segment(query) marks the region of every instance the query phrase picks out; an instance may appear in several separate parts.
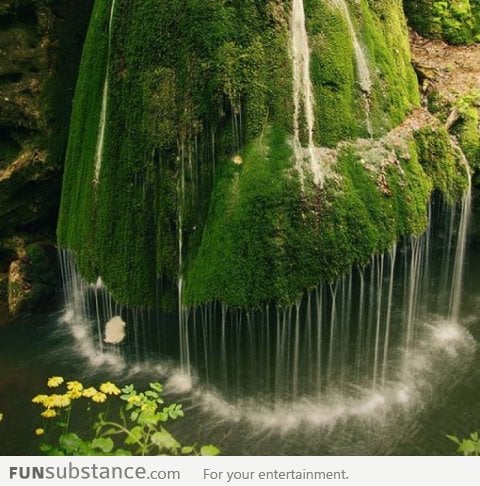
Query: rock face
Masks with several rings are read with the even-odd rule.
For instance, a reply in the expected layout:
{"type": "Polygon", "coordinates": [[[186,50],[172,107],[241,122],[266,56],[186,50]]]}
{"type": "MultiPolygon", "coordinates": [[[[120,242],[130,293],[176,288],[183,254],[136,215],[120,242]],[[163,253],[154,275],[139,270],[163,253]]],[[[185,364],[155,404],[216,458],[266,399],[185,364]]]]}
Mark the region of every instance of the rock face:
{"type": "Polygon", "coordinates": [[[28,311],[34,310],[47,301],[53,295],[57,281],[55,257],[55,250],[50,246],[36,243],[29,245],[21,250],[21,257],[10,264],[8,279],[8,305],[10,314],[14,317],[28,311]]]}
{"type": "Polygon", "coordinates": [[[44,281],[33,269],[37,264],[46,272],[45,261],[37,251],[32,259],[22,254],[30,243],[40,243],[45,247],[53,245],[67,135],[67,129],[82,43],[92,4],[91,0],[79,2],[72,0],[2,0],[0,7],[0,302],[5,306],[7,295],[11,312],[17,314],[52,294],[43,287],[52,283],[50,276],[44,281]]]}

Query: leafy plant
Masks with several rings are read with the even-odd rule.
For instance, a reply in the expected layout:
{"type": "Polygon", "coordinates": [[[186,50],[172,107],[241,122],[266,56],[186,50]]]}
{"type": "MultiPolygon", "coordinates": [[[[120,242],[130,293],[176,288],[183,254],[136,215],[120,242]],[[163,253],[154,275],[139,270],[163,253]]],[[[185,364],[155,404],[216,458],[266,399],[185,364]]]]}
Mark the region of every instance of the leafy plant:
{"type": "MultiPolygon", "coordinates": [[[[160,383],[151,383],[146,391],[138,392],[132,384],[121,389],[111,382],[102,383],[98,388],[85,386],[77,381],[69,381],[63,394],[38,395],[32,399],[33,403],[43,406],[43,410],[40,414],[45,421],[45,426],[35,430],[35,434],[44,438],[39,448],[42,453],[49,455],[77,455],[81,456],[102,455],[217,455],[220,451],[212,445],[206,445],[199,448],[195,445],[185,447],[167,431],[163,424],[171,420],[176,420],[185,416],[181,405],[175,403],[166,405],[162,396],[163,388],[160,383]],[[91,428],[89,439],[84,438],[77,432],[70,430],[73,410],[81,412],[78,405],[83,405],[88,412],[95,406],[103,406],[91,428]],[[109,413],[113,409],[117,412],[109,413]]],[[[51,377],[47,383],[47,387],[57,389],[65,383],[63,377],[51,377]]]]}
{"type": "Polygon", "coordinates": [[[466,456],[480,456],[480,436],[478,432],[471,433],[469,438],[460,439],[456,436],[448,435],[447,436],[451,441],[458,445],[457,452],[462,454],[466,456]]]}

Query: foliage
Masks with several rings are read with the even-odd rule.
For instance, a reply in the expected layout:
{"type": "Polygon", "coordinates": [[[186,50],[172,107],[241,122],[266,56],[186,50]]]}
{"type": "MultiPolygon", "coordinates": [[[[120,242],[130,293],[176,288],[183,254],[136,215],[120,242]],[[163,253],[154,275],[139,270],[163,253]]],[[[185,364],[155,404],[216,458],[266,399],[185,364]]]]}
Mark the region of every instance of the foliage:
{"type": "Polygon", "coordinates": [[[458,445],[457,452],[462,454],[466,456],[480,456],[480,436],[478,432],[472,432],[468,438],[460,439],[456,436],[448,435],[447,436],[451,441],[458,445]]]}
{"type": "Polygon", "coordinates": [[[59,394],[58,390],[64,383],[64,378],[55,376],[48,379],[47,386],[57,392],[49,395],[41,394],[33,398],[32,402],[43,407],[41,414],[45,424],[35,430],[35,435],[43,438],[39,450],[46,455],[217,455],[220,451],[214,446],[204,446],[199,449],[195,446],[183,446],[165,429],[164,424],[170,420],[176,420],[184,416],[182,406],[174,403],[166,405],[162,396],[163,388],[159,383],[151,383],[146,391],[138,392],[133,385],[124,386],[121,390],[114,384],[110,382],[102,383],[98,388],[85,386],[77,381],[66,382],[64,393],[59,394]],[[71,430],[75,415],[82,415],[80,408],[95,413],[97,418],[93,425],[89,438],[81,438],[87,432],[77,433],[71,430]],[[95,409],[101,407],[101,412],[95,409]]]}
{"type": "Polygon", "coordinates": [[[480,3],[476,0],[453,0],[449,1],[441,0],[404,0],[405,10],[412,26],[421,34],[429,37],[438,38],[442,38],[453,44],[470,44],[480,41],[480,3]]]}

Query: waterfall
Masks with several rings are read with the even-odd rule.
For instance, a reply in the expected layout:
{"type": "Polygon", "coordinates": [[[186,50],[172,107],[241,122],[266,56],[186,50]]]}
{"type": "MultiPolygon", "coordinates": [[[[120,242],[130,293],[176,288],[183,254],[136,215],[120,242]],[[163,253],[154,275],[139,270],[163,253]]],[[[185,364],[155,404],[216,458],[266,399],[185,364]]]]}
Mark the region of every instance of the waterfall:
{"type": "MultiPolygon", "coordinates": [[[[225,398],[234,401],[247,397],[261,397],[277,403],[310,397],[335,396],[350,399],[360,390],[385,390],[393,383],[410,383],[414,366],[418,366],[418,352],[426,347],[425,339],[435,339],[435,345],[452,346],[452,338],[461,334],[458,328],[471,196],[470,185],[459,211],[436,197],[431,201],[429,229],[422,237],[406,237],[386,253],[373,256],[369,265],[359,267],[331,283],[321,283],[291,307],[276,307],[272,312],[270,306],[250,310],[232,309],[225,305],[210,303],[187,309],[181,302],[183,283],[181,270],[179,274],[179,300],[177,313],[163,314],[154,308],[127,308],[116,303],[100,279],[94,284],[86,283],[77,271],[73,254],[61,250],[60,257],[67,308],[66,321],[79,343],[78,349],[96,366],[105,364],[121,370],[133,358],[138,367],[154,358],[162,362],[179,363],[183,390],[197,379],[206,386],[219,389],[225,398]],[[109,324],[121,326],[106,340],[109,324]],[[442,293],[446,281],[450,282],[446,295],[442,293]]],[[[179,264],[182,268],[182,214],[179,210],[179,264]]]]}
{"type": "Polygon", "coordinates": [[[111,41],[113,22],[114,11],[115,11],[116,0],[112,0],[110,12],[108,32],[108,47],[106,64],[107,64],[102,97],[102,101],[100,119],[97,140],[95,159],[94,183],[98,184],[100,176],[101,167],[103,158],[105,139],[106,120],[108,107],[109,85],[109,63],[111,47],[111,41]]]}
{"type": "Polygon", "coordinates": [[[468,173],[468,186],[467,191],[463,197],[460,221],[458,232],[453,273],[449,317],[450,321],[459,322],[460,318],[460,308],[462,293],[464,276],[465,260],[469,223],[471,214],[472,198],[472,180],[468,162],[464,159],[468,173]]]}
{"type": "Polygon", "coordinates": [[[305,175],[303,170],[304,152],[301,140],[301,124],[302,106],[308,137],[308,157],[310,161],[310,167],[314,177],[315,184],[323,186],[324,176],[320,163],[315,153],[314,134],[315,129],[314,96],[310,73],[310,52],[303,0],[293,0],[291,16],[291,36],[293,71],[293,90],[294,116],[293,120],[294,134],[293,144],[297,170],[303,185],[305,175]]]}
{"type": "Polygon", "coordinates": [[[349,10],[346,0],[332,0],[335,5],[342,13],[346,21],[353,44],[356,62],[358,82],[361,90],[365,105],[365,109],[367,120],[367,129],[369,134],[373,136],[373,129],[371,125],[370,114],[370,97],[373,85],[370,74],[370,71],[365,53],[358,38],[349,10]]]}

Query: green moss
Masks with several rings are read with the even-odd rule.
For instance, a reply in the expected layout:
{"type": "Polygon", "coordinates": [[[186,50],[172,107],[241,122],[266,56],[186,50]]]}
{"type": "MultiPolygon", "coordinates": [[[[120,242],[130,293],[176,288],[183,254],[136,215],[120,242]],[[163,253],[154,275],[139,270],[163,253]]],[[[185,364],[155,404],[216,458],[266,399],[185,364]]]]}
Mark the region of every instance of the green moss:
{"type": "Polygon", "coordinates": [[[383,133],[401,122],[409,111],[420,103],[417,78],[411,64],[410,49],[405,18],[402,11],[401,3],[397,1],[377,2],[362,0],[361,9],[364,22],[364,39],[372,63],[375,67],[377,75],[374,79],[375,83],[371,98],[372,122],[377,132],[383,133]]]}
{"type": "Polygon", "coordinates": [[[466,168],[461,158],[452,145],[449,134],[445,128],[441,127],[428,127],[418,130],[415,135],[418,151],[419,159],[426,172],[431,178],[433,182],[434,188],[443,193],[450,204],[460,199],[467,187],[466,168]]]}
{"type": "Polygon", "coordinates": [[[315,111],[317,123],[317,130],[316,134],[317,142],[322,145],[335,146],[338,141],[355,137],[366,133],[362,103],[359,88],[356,82],[356,67],[353,46],[346,21],[338,10],[328,3],[322,0],[305,1],[311,52],[311,75],[316,102],[315,111]]]}
{"type": "Polygon", "coordinates": [[[456,44],[470,44],[480,41],[480,3],[476,0],[453,0],[449,1],[439,0],[404,0],[405,10],[412,26],[415,29],[424,36],[436,38],[442,38],[451,43],[456,44]]]}
{"type": "Polygon", "coordinates": [[[480,91],[475,91],[460,98],[457,102],[457,108],[460,118],[456,125],[453,128],[458,141],[464,152],[471,166],[476,170],[480,169],[480,91]]]}
{"type": "Polygon", "coordinates": [[[415,143],[411,141],[411,153],[408,159],[386,169],[383,190],[379,181],[382,173],[367,167],[353,147],[343,148],[335,168],[341,179],[328,185],[325,192],[313,187],[306,187],[303,196],[298,190],[298,182],[283,161],[289,150],[281,131],[271,129],[263,139],[258,139],[246,149],[242,167],[227,161],[213,195],[212,204],[199,252],[190,263],[187,276],[186,304],[218,300],[233,306],[257,306],[271,301],[286,303],[293,303],[306,288],[312,288],[321,280],[332,281],[350,269],[353,264],[365,265],[372,255],[386,251],[403,235],[421,235],[426,228],[428,203],[434,184],[418,160],[415,143]]]}
{"type": "Polygon", "coordinates": [[[291,127],[291,87],[286,22],[282,8],[250,1],[234,5],[218,0],[200,1],[196,0],[167,2],[156,0],[133,2],[116,0],[110,43],[108,38],[111,6],[111,0],[97,0],[85,46],[74,105],[58,234],[60,245],[75,251],[82,274],[92,281],[100,274],[118,301],[134,305],[155,303],[158,285],[170,296],[165,299],[170,302],[181,270],[178,237],[181,228],[183,235],[183,256],[187,257],[198,245],[218,161],[235,154],[246,143],[261,133],[268,119],[277,119],[279,126],[291,127]],[[94,184],[94,170],[102,102],[107,66],[109,75],[105,140],[99,182],[94,184]]]}
{"type": "MultiPolygon", "coordinates": [[[[86,42],[73,111],[58,235],[60,245],[75,252],[82,274],[93,282],[100,275],[115,299],[124,304],[173,306],[178,278],[183,277],[186,305],[217,300],[239,307],[256,306],[266,302],[292,303],[321,279],[332,280],[348,270],[353,263],[364,264],[372,254],[387,250],[401,235],[419,235],[426,225],[428,199],[433,186],[442,179],[433,166],[430,173],[423,169],[413,145],[410,158],[388,168],[369,170],[352,148],[342,148],[336,167],[340,180],[320,189],[307,179],[303,191],[295,171],[291,145],[293,113],[289,21],[288,5],[281,2],[198,0],[164,2],[160,0],[117,0],[109,43],[110,0],[97,0],[86,42]],[[93,179],[101,110],[107,67],[109,84],[104,149],[98,184],[93,179]]],[[[338,141],[366,135],[365,100],[358,83],[354,52],[346,20],[326,0],[307,0],[305,4],[312,54],[312,79],[316,100],[316,137],[318,144],[335,145],[338,141]]],[[[382,133],[401,121],[410,108],[418,103],[417,83],[410,64],[405,22],[399,1],[381,1],[351,5],[352,15],[360,40],[367,50],[374,87],[369,99],[376,133],[382,133]]],[[[448,183],[446,189],[453,199],[457,194],[448,183]]]]}

